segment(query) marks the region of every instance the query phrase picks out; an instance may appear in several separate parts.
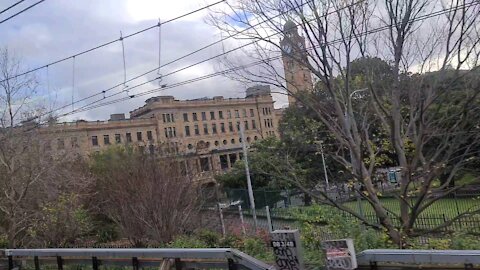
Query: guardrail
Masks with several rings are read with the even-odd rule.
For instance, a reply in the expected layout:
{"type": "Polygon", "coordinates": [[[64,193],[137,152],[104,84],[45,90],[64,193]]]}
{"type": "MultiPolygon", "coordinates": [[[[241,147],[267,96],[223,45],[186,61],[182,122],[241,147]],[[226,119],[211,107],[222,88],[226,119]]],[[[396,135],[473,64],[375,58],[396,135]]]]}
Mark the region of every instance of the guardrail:
{"type": "MultiPolygon", "coordinates": [[[[449,266],[449,268],[456,268],[472,269],[476,265],[480,265],[480,250],[410,250],[388,249],[377,249],[375,250],[364,250],[357,255],[357,262],[359,266],[358,269],[376,269],[383,268],[386,266],[396,266],[396,268],[403,268],[407,265],[419,265],[432,267],[440,265],[449,266]]],[[[437,269],[444,269],[442,266],[437,269]]]]}
{"type": "Polygon", "coordinates": [[[158,267],[160,270],[165,269],[169,269],[173,266],[176,270],[187,269],[222,269],[237,270],[241,269],[262,270],[273,270],[274,267],[252,257],[235,249],[226,248],[174,249],[163,248],[157,249],[153,248],[137,249],[83,248],[77,249],[7,249],[3,251],[8,260],[8,270],[18,269],[23,265],[29,262],[33,263],[35,270],[40,270],[40,265],[45,264],[56,264],[59,270],[63,270],[63,266],[68,264],[81,265],[92,265],[92,270],[98,270],[100,266],[131,266],[133,270],[137,270],[143,267],[158,267]]]}

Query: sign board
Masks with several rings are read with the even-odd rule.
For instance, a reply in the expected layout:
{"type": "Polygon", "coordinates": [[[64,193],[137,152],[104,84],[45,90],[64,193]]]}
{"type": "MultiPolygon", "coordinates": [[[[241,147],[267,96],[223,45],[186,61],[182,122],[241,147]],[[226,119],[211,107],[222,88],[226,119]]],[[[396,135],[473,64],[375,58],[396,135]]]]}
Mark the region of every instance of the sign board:
{"type": "Polygon", "coordinates": [[[356,256],[352,239],[340,239],[338,240],[331,240],[322,242],[322,247],[326,257],[326,261],[325,265],[328,270],[337,270],[353,269],[357,268],[356,256]]]}
{"type": "Polygon", "coordinates": [[[276,269],[281,270],[301,270],[305,269],[304,265],[303,256],[302,246],[300,240],[300,235],[298,230],[276,230],[271,233],[271,245],[273,249],[275,257],[275,265],[276,269]]]}

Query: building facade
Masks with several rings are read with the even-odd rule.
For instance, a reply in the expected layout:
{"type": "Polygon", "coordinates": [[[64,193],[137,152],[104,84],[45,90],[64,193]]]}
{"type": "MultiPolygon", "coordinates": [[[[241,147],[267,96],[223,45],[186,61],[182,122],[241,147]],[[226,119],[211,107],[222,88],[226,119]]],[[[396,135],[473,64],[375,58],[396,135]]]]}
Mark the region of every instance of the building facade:
{"type": "Polygon", "coordinates": [[[247,144],[271,136],[278,136],[278,124],[269,87],[259,86],[247,89],[247,94],[245,98],[225,98],[221,96],[191,100],[177,100],[172,96],[163,96],[153,97],[146,100],[145,105],[130,112],[130,118],[126,119],[123,114],[112,114],[109,121],[78,121],[71,123],[59,123],[48,126],[47,131],[50,136],[46,143],[47,147],[59,152],[71,153],[75,152],[85,155],[99,151],[113,145],[131,144],[150,152],[158,152],[165,155],[177,156],[187,171],[201,180],[212,180],[214,174],[228,170],[238,160],[242,158],[242,141],[240,133],[240,126],[244,126],[244,137],[247,144]]]}
{"type": "Polygon", "coordinates": [[[306,64],[308,61],[308,57],[305,38],[299,35],[296,24],[291,21],[287,21],[284,26],[283,33],[283,37],[280,43],[282,50],[282,57],[284,69],[287,90],[288,92],[288,97],[289,107],[296,103],[295,95],[301,91],[309,92],[313,91],[312,76],[310,71],[306,64]]]}

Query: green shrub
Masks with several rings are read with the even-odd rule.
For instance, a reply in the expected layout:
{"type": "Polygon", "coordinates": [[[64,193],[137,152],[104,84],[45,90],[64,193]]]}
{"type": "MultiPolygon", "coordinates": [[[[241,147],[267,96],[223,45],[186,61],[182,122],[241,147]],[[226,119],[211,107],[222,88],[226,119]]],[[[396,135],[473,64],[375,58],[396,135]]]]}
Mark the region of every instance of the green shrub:
{"type": "Polygon", "coordinates": [[[211,247],[218,247],[220,243],[220,236],[218,233],[208,230],[202,230],[197,233],[197,237],[201,242],[205,243],[206,246],[211,247]]]}
{"type": "Polygon", "coordinates": [[[169,248],[209,248],[209,246],[205,245],[207,244],[196,237],[190,236],[180,236],[176,238],[171,242],[168,245],[169,248]]]}

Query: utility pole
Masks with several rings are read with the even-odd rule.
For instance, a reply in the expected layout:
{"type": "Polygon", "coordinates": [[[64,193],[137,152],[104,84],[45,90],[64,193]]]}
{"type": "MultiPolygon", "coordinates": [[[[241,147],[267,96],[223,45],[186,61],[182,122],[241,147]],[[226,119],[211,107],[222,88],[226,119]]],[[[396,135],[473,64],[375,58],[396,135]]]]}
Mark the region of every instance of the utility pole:
{"type": "Polygon", "coordinates": [[[249,169],[248,158],[248,154],[244,132],[244,126],[241,122],[240,125],[240,136],[242,141],[243,155],[244,155],[245,169],[246,174],[248,191],[250,202],[250,206],[251,208],[254,221],[254,229],[256,232],[257,228],[257,218],[256,214],[254,196],[251,181],[249,169]]]}
{"type": "Polygon", "coordinates": [[[323,166],[325,177],[326,187],[328,191],[329,189],[329,185],[328,174],[327,174],[325,161],[323,149],[322,141],[319,141],[320,148],[322,160],[323,166]]]}

